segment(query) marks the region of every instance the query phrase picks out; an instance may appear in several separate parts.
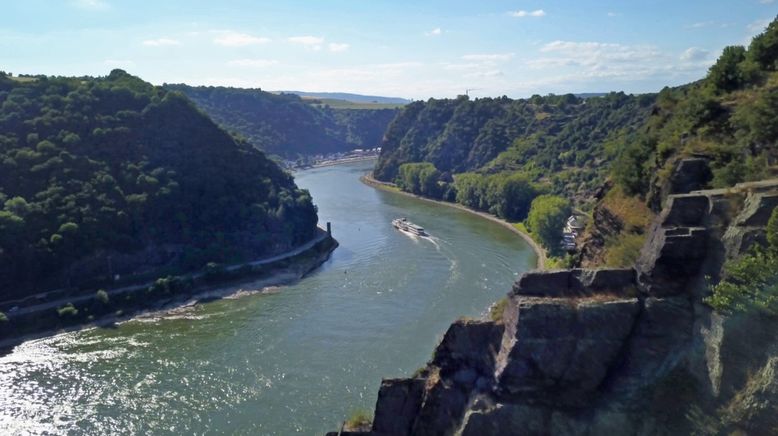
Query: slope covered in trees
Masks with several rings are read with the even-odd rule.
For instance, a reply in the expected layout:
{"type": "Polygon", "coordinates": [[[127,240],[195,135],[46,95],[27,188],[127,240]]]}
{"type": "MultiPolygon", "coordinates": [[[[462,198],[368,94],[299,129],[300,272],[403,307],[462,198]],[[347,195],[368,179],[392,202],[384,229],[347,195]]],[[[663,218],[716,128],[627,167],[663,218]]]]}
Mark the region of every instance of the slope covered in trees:
{"type": "Polygon", "coordinates": [[[294,159],[301,155],[323,154],[346,151],[358,148],[372,148],[380,146],[384,131],[397,112],[393,109],[334,109],[327,107],[320,107],[293,94],[274,94],[255,89],[247,89],[220,87],[192,87],[185,85],[164,85],[168,89],[179,91],[185,94],[218,123],[228,130],[246,138],[254,145],[268,153],[288,159],[294,159]]]}
{"type": "Polygon", "coordinates": [[[120,273],[127,274],[159,266],[184,270],[202,267],[208,261],[222,262],[277,252],[313,237],[318,216],[308,193],[296,187],[292,178],[247,142],[238,141],[222,130],[181,94],[153,86],[116,69],[106,78],[66,78],[41,76],[23,82],[0,74],[0,295],[6,297],[54,287],[73,286],[86,279],[120,273]]]}
{"type": "Polygon", "coordinates": [[[386,134],[380,158],[374,173],[379,180],[394,181],[402,164],[413,162],[430,162],[445,176],[468,172],[484,175],[504,172],[525,174],[529,179],[546,184],[551,191],[583,199],[590,196],[600,186],[607,175],[608,143],[632,134],[647,116],[654,101],[654,95],[630,96],[619,92],[583,100],[570,94],[561,96],[534,96],[530,99],[488,98],[471,100],[464,96],[451,100],[430,100],[426,102],[415,102],[405,107],[391,124],[386,134]]]}
{"type": "Polygon", "coordinates": [[[773,20],[764,32],[754,38],[748,48],[741,46],[726,47],[705,78],[697,82],[675,88],[665,88],[658,95],[650,116],[636,135],[614,144],[615,160],[611,168],[613,187],[596,209],[595,216],[616,218],[617,225],[605,233],[601,227],[591,231],[592,249],[581,260],[586,265],[597,264],[603,258],[608,265],[618,266],[617,258],[636,258],[648,221],[639,226],[629,225],[628,214],[613,212],[628,209],[624,206],[631,202],[641,202],[657,213],[661,208],[668,194],[686,192],[677,188],[678,182],[673,175],[685,160],[703,161],[708,169],[697,175],[696,188],[726,188],[738,183],[775,177],[778,158],[778,57],[778,21],[773,20]]]}
{"type": "Polygon", "coordinates": [[[708,187],[727,187],[739,182],[763,179],[768,176],[771,163],[778,157],[778,26],[778,21],[773,21],[763,33],[755,37],[748,48],[737,46],[726,47],[717,61],[703,80],[677,88],[665,88],[659,94],[651,115],[638,135],[620,146],[613,170],[614,180],[628,193],[647,198],[655,210],[660,207],[662,186],[667,182],[674,165],[679,158],[697,156],[707,159],[713,172],[708,187]]]}

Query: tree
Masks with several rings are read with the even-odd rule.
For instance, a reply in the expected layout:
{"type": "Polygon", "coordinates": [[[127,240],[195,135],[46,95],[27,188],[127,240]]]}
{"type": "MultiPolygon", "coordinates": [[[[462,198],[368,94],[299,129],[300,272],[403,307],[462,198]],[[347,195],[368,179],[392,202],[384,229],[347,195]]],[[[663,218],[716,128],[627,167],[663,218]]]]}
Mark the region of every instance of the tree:
{"type": "Polygon", "coordinates": [[[571,212],[571,207],[569,201],[561,197],[552,195],[541,195],[533,200],[531,206],[528,216],[527,223],[529,230],[539,238],[541,243],[548,249],[553,251],[557,250],[559,245],[566,220],[571,212]]]}
{"type": "Polygon", "coordinates": [[[778,19],[774,19],[768,26],[764,32],[754,37],[749,47],[748,53],[748,57],[758,64],[762,69],[770,71],[776,70],[778,59],[778,19]]]}
{"type": "Polygon", "coordinates": [[[742,46],[729,46],[724,48],[723,52],[714,65],[710,67],[708,79],[716,89],[729,92],[738,88],[743,84],[743,77],[739,65],[746,59],[746,49],[742,46]]]}
{"type": "Polygon", "coordinates": [[[491,176],[492,180],[489,186],[489,191],[487,196],[489,199],[490,209],[497,215],[508,220],[515,221],[521,221],[525,219],[529,211],[532,200],[538,195],[538,188],[532,183],[527,175],[521,173],[511,174],[512,175],[499,174],[491,176]]]}

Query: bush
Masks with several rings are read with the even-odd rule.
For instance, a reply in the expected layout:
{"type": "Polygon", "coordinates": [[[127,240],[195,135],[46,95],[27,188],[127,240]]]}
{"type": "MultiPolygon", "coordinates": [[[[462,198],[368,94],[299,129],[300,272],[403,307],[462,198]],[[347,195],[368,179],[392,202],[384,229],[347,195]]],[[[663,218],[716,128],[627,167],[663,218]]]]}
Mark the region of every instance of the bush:
{"type": "Polygon", "coordinates": [[[508,305],[508,299],[509,298],[505,297],[493,304],[490,308],[489,315],[491,320],[495,322],[501,322],[503,318],[504,312],[508,305]]]}
{"type": "Polygon", "coordinates": [[[79,312],[77,308],[71,303],[68,303],[68,304],[62,307],[57,309],[58,315],[61,317],[75,317],[77,316],[79,312]]]}
{"type": "Polygon", "coordinates": [[[630,267],[637,261],[641,249],[644,244],[646,237],[644,234],[622,234],[615,238],[606,242],[606,247],[605,266],[612,267],[630,267]]]}
{"type": "Polygon", "coordinates": [[[1,312],[0,313],[0,322],[8,322],[9,320],[5,313],[1,312]]]}
{"type": "Polygon", "coordinates": [[[761,312],[771,316],[778,316],[778,207],[772,213],[767,228],[767,235],[770,245],[766,248],[757,247],[747,254],[737,259],[727,262],[724,267],[724,279],[713,288],[712,295],[704,300],[715,309],[724,313],[748,312],[753,311],[761,312]]]}
{"type": "Polygon", "coordinates": [[[109,298],[108,294],[105,290],[101,289],[96,292],[95,298],[103,304],[108,304],[109,300],[109,298]]]}
{"type": "Polygon", "coordinates": [[[345,425],[346,428],[354,429],[358,428],[369,427],[372,423],[372,418],[369,412],[362,410],[357,410],[346,420],[345,425]]]}

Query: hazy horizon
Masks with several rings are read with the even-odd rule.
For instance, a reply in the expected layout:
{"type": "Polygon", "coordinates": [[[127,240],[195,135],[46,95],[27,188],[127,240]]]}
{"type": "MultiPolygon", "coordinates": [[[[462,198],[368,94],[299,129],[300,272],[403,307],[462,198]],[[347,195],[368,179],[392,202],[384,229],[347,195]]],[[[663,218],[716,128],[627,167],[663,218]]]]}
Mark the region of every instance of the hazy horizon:
{"type": "Polygon", "coordinates": [[[571,4],[560,1],[529,1],[446,2],[438,0],[426,3],[344,0],[325,2],[252,2],[247,0],[174,2],[103,0],[32,0],[8,4],[0,21],[0,70],[21,74],[101,76],[118,67],[155,84],[174,83],[313,92],[336,92],[415,99],[451,97],[469,92],[472,97],[507,95],[516,98],[548,94],[609,92],[644,93],[701,79],[725,45],[746,44],[777,14],[775,0],[749,0],[727,1],[656,2],[637,4],[589,0],[571,4]]]}

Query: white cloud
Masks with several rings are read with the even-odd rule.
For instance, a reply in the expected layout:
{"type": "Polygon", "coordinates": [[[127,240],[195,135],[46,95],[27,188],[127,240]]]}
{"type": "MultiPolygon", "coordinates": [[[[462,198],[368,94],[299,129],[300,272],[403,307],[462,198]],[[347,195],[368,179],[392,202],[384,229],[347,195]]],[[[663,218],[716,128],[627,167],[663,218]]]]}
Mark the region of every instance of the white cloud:
{"type": "Polygon", "coordinates": [[[713,21],[706,21],[702,22],[699,22],[693,23],[687,26],[686,27],[686,28],[693,29],[697,29],[711,26],[715,24],[717,24],[713,21]]]}
{"type": "Polygon", "coordinates": [[[510,16],[519,18],[528,17],[542,17],[546,15],[545,11],[541,9],[532,11],[520,10],[508,12],[510,16]]]}
{"type": "Polygon", "coordinates": [[[91,10],[105,10],[110,8],[110,5],[106,2],[102,0],[74,0],[70,3],[74,6],[82,9],[91,10]]]}
{"type": "Polygon", "coordinates": [[[224,31],[212,41],[219,45],[231,47],[241,47],[251,45],[265,44],[271,41],[269,38],[255,36],[248,34],[229,31],[224,31]]]}
{"type": "Polygon", "coordinates": [[[760,0],[760,3],[763,4],[770,4],[774,3],[775,0],[760,0]]]}
{"type": "Polygon", "coordinates": [[[470,54],[462,56],[461,59],[468,61],[483,62],[504,62],[509,60],[515,55],[512,53],[498,53],[494,54],[470,54]]]}
{"type": "Polygon", "coordinates": [[[753,34],[757,34],[763,32],[770,23],[770,19],[760,19],[762,20],[757,20],[751,23],[747,27],[748,31],[753,34]]]}
{"type": "Polygon", "coordinates": [[[324,38],[320,37],[310,36],[297,36],[288,38],[288,41],[293,43],[300,44],[308,46],[320,45],[324,42],[324,38]]]}
{"type": "Polygon", "coordinates": [[[330,52],[341,52],[345,51],[349,49],[350,45],[345,43],[328,43],[328,48],[330,52]]]}
{"type": "Polygon", "coordinates": [[[610,11],[608,13],[607,11],[607,16],[610,17],[617,17],[622,15],[622,14],[618,12],[614,12],[610,11]]]}
{"type": "Polygon", "coordinates": [[[227,62],[229,66],[243,67],[256,68],[265,68],[280,64],[277,60],[267,59],[238,59],[227,62]]]}
{"type": "Polygon", "coordinates": [[[432,36],[430,37],[440,36],[443,32],[441,28],[439,27],[437,28],[435,28],[429,31],[424,33],[425,36],[432,36]]]}
{"type": "Polygon", "coordinates": [[[707,50],[696,47],[690,47],[681,54],[680,59],[683,61],[698,61],[705,60],[711,53],[707,50]]]}
{"type": "Polygon", "coordinates": [[[543,57],[531,60],[526,63],[529,68],[538,70],[549,69],[569,69],[581,77],[594,77],[623,78],[643,76],[652,74],[662,68],[673,68],[670,57],[662,54],[655,46],[640,45],[634,46],[610,43],[587,42],[555,41],[546,44],[540,48],[543,57]]]}
{"type": "Polygon", "coordinates": [[[148,46],[171,46],[180,45],[180,41],[175,39],[167,38],[161,38],[145,40],[141,44],[148,46]]]}

